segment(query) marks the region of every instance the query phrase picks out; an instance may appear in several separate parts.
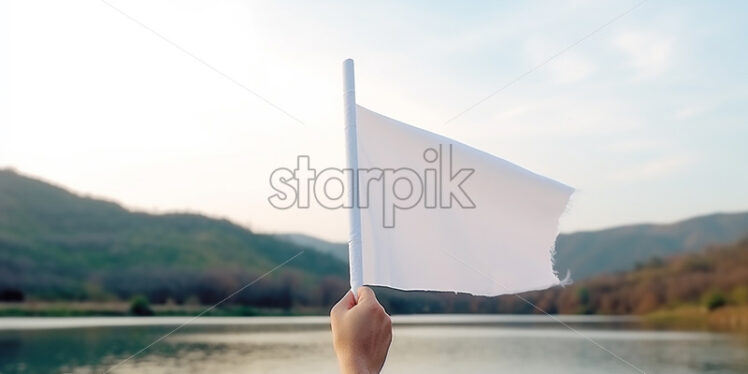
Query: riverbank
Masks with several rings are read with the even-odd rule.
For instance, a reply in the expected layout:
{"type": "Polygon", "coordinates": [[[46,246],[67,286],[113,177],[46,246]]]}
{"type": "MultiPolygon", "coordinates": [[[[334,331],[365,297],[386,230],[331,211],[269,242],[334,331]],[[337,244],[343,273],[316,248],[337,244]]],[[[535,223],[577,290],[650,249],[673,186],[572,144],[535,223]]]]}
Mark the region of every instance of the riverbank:
{"type": "MultiPolygon", "coordinates": [[[[0,303],[0,317],[58,317],[111,316],[133,316],[132,303],[124,302],[24,302],[20,303],[0,303]]],[[[295,308],[291,310],[230,305],[213,309],[203,314],[205,316],[290,316],[315,315],[326,315],[328,311],[317,308],[295,308]]],[[[211,307],[209,305],[191,304],[193,305],[161,304],[148,306],[152,316],[196,316],[211,307]]]]}
{"type": "Polygon", "coordinates": [[[740,332],[748,332],[748,306],[729,306],[710,311],[703,307],[691,306],[670,309],[657,311],[644,316],[644,321],[652,326],[656,328],[691,330],[700,330],[740,332]]]}
{"type": "MultiPolygon", "coordinates": [[[[735,331],[748,332],[748,307],[744,306],[739,307],[729,306],[710,311],[705,308],[696,306],[685,306],[641,315],[642,321],[650,327],[658,329],[726,331],[735,331]]],[[[114,317],[133,316],[132,303],[122,302],[24,302],[22,303],[0,303],[0,317],[86,317],[109,316],[114,317]]],[[[297,308],[289,310],[240,306],[227,306],[214,309],[202,315],[216,317],[269,316],[326,316],[329,311],[316,308],[297,308]]],[[[163,304],[149,306],[153,316],[196,316],[210,307],[206,305],[185,305],[163,304]]]]}

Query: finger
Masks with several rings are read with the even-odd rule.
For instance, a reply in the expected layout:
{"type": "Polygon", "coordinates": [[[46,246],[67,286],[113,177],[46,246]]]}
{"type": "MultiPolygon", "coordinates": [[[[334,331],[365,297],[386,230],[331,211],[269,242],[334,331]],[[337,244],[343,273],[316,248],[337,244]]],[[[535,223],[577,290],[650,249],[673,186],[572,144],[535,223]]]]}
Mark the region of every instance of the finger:
{"type": "Polygon", "coordinates": [[[331,313],[332,314],[351,309],[352,307],[356,305],[356,301],[352,292],[349,290],[339,301],[336,305],[332,308],[331,313]]]}
{"type": "Polygon", "coordinates": [[[374,292],[371,288],[363,286],[358,288],[358,304],[378,303],[376,296],[374,292]]]}

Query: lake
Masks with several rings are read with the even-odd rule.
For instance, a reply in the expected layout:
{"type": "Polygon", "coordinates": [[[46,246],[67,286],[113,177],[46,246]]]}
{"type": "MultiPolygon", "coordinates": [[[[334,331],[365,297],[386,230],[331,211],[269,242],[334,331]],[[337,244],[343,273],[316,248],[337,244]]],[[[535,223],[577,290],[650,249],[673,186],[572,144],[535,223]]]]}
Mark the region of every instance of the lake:
{"type": "MultiPolygon", "coordinates": [[[[748,373],[748,338],[743,335],[703,332],[656,331],[644,329],[633,317],[558,316],[566,326],[546,316],[435,315],[431,316],[394,316],[394,341],[383,373],[638,373],[626,361],[648,373],[748,373]]],[[[332,373],[337,372],[327,317],[207,317],[197,319],[119,366],[114,366],[190,319],[165,317],[0,318],[0,373],[103,373],[111,369],[110,373],[332,373]]]]}

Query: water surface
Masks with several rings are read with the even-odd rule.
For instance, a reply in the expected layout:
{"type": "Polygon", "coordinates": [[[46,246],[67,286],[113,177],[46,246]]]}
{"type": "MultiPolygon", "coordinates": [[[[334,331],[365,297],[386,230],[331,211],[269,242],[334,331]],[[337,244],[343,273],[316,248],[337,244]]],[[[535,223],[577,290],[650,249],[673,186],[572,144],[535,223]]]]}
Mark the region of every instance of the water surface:
{"type": "MultiPolygon", "coordinates": [[[[636,367],[648,373],[748,373],[748,340],[744,336],[718,333],[661,331],[644,330],[635,318],[575,316],[546,317],[542,316],[405,316],[395,317],[394,340],[384,373],[637,373],[636,367]]],[[[108,370],[112,373],[331,373],[337,372],[327,317],[300,317],[198,318],[106,318],[0,318],[0,373],[102,373],[108,370]],[[186,322],[190,323],[124,363],[122,361],[186,322]]]]}

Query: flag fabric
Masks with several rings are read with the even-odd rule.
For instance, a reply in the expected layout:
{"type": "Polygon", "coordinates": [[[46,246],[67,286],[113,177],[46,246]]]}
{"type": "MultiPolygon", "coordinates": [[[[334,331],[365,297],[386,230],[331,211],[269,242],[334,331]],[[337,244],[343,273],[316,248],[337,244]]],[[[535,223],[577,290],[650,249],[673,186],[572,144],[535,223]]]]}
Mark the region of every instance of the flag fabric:
{"type": "Polygon", "coordinates": [[[542,289],[558,284],[559,278],[553,267],[554,245],[558,230],[558,222],[574,190],[570,187],[499,158],[448,138],[411,126],[356,105],[356,146],[358,170],[358,196],[360,227],[352,227],[352,237],[360,236],[361,258],[359,264],[352,264],[351,273],[357,272],[362,278],[363,284],[385,286],[406,290],[451,291],[490,296],[542,289]]]}

